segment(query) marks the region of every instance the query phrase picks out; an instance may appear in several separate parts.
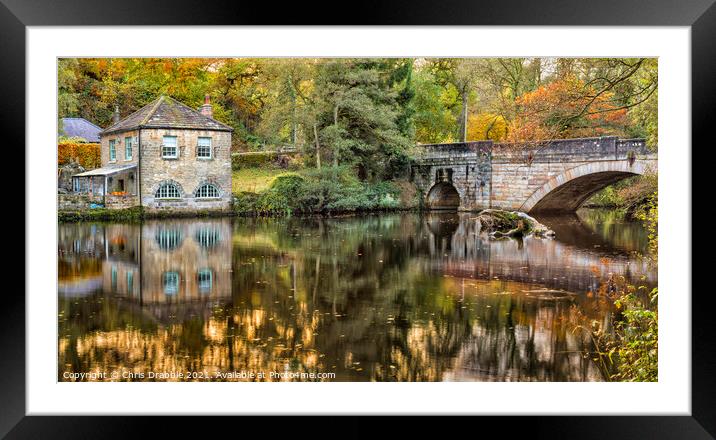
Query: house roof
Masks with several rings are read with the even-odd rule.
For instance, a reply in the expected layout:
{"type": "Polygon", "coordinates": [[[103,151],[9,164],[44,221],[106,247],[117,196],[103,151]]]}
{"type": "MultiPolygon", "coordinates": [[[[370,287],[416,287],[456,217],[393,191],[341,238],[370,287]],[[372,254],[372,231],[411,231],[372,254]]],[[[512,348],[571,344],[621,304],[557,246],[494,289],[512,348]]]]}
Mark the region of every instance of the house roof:
{"type": "Polygon", "coordinates": [[[80,177],[103,176],[108,176],[137,167],[136,163],[131,164],[111,164],[106,166],[81,173],[76,174],[72,177],[80,177]]]}
{"type": "Polygon", "coordinates": [[[231,127],[204,115],[198,111],[170,97],[163,95],[116,123],[103,130],[100,134],[106,134],[142,128],[167,128],[233,131],[231,127]]]}
{"type": "Polygon", "coordinates": [[[98,126],[83,118],[68,117],[66,118],[62,118],[62,126],[59,134],[69,137],[80,137],[84,139],[88,142],[99,142],[99,134],[102,129],[98,126]]]}

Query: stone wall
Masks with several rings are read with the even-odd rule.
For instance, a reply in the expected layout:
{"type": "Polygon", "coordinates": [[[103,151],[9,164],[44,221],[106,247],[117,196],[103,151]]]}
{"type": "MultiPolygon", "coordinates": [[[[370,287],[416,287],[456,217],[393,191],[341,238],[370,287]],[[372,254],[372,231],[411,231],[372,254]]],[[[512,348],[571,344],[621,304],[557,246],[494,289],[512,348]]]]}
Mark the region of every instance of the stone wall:
{"type": "Polygon", "coordinates": [[[101,198],[99,199],[96,197],[92,198],[89,194],[58,194],[58,211],[76,211],[90,209],[90,203],[101,203],[101,198]]]}
{"type": "Polygon", "coordinates": [[[138,164],[139,150],[138,144],[139,130],[132,130],[130,131],[120,132],[102,136],[100,140],[100,148],[101,162],[103,167],[112,164],[117,164],[121,165],[128,164],[138,164]],[[115,140],[116,153],[116,157],[114,161],[110,161],[109,156],[109,140],[115,140]],[[132,140],[132,145],[131,147],[132,155],[128,161],[125,154],[126,144],[127,137],[132,140]]]}
{"type": "Polygon", "coordinates": [[[460,196],[459,210],[467,211],[494,208],[529,211],[533,209],[558,210],[573,210],[598,189],[632,175],[643,174],[651,170],[656,170],[656,155],[648,150],[643,139],[620,140],[615,137],[604,137],[538,142],[530,145],[494,144],[490,141],[420,146],[422,151],[412,170],[413,181],[422,193],[426,207],[446,207],[436,201],[436,197],[450,198],[445,183],[452,185],[460,196]]]}
{"type": "Polygon", "coordinates": [[[425,151],[417,166],[413,167],[412,174],[413,180],[420,191],[421,191],[427,207],[436,207],[430,190],[439,191],[440,187],[433,187],[438,183],[447,183],[453,185],[460,197],[459,210],[471,210],[478,209],[489,201],[489,190],[491,179],[491,155],[490,150],[491,142],[471,142],[463,144],[436,144],[423,146],[425,151]]]}
{"type": "Polygon", "coordinates": [[[141,142],[141,162],[140,166],[141,184],[141,204],[149,211],[176,211],[230,210],[231,205],[231,158],[230,154],[231,132],[219,131],[167,129],[142,129],[140,134],[141,142]],[[161,157],[161,148],[164,136],[176,136],[179,153],[178,159],[166,159],[161,157]],[[154,197],[157,190],[165,182],[175,183],[180,189],[181,197],[177,199],[159,200],[154,197]],[[220,195],[219,199],[199,199],[194,197],[195,190],[204,183],[212,183],[219,188],[220,195]],[[208,159],[198,158],[196,152],[199,137],[210,137],[212,141],[212,157],[208,159]]]}
{"type": "Polygon", "coordinates": [[[139,198],[136,196],[122,196],[106,195],[104,199],[105,207],[113,209],[124,209],[134,207],[139,205],[139,198]]]}

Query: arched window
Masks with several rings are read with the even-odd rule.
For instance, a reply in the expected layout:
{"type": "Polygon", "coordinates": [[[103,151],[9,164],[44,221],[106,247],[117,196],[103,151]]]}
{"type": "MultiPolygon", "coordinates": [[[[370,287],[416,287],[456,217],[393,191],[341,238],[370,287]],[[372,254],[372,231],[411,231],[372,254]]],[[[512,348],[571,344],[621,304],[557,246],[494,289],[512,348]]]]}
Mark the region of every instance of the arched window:
{"type": "Polygon", "coordinates": [[[158,245],[162,250],[172,250],[178,247],[182,240],[182,236],[181,232],[177,229],[166,229],[162,228],[157,231],[155,238],[158,245]]]}
{"type": "Polygon", "coordinates": [[[198,187],[195,193],[195,198],[219,198],[220,196],[219,190],[217,186],[213,184],[207,183],[198,187]]]}
{"type": "Polygon", "coordinates": [[[179,189],[176,184],[170,183],[164,183],[156,190],[155,197],[159,199],[167,199],[180,198],[181,194],[179,189]]]}
{"type": "Polygon", "coordinates": [[[195,234],[195,238],[201,247],[206,248],[211,248],[215,246],[220,240],[220,234],[218,230],[211,228],[199,228],[195,234]]]}

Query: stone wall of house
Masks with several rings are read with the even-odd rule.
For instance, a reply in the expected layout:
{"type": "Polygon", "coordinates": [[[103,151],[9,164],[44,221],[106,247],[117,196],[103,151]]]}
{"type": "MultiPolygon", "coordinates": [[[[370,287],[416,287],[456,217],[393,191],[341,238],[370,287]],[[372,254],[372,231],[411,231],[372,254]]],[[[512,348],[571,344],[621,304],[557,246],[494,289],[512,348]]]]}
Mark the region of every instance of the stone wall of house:
{"type": "Polygon", "coordinates": [[[231,206],[231,158],[230,153],[231,133],[222,131],[169,129],[142,129],[140,134],[141,146],[140,180],[141,184],[141,202],[147,211],[182,211],[229,210],[231,206]],[[176,136],[179,153],[179,157],[175,159],[162,159],[162,145],[164,136],[176,136]],[[161,200],[155,198],[156,191],[164,183],[175,183],[180,189],[181,197],[177,199],[161,200]],[[197,188],[204,183],[211,183],[218,187],[220,195],[219,199],[200,199],[193,196],[197,188]],[[212,157],[209,159],[197,158],[198,137],[208,137],[212,139],[212,157]]]}
{"type": "Polygon", "coordinates": [[[58,211],[76,211],[90,209],[90,203],[98,203],[97,197],[92,197],[88,194],[58,194],[58,211]]]}
{"type": "Polygon", "coordinates": [[[139,205],[139,200],[138,196],[117,196],[108,194],[104,198],[104,203],[106,208],[115,209],[124,209],[134,207],[139,205]]]}
{"type": "Polygon", "coordinates": [[[107,135],[103,135],[100,140],[100,146],[101,162],[103,167],[112,164],[124,164],[137,163],[139,155],[138,142],[139,130],[131,130],[122,132],[112,133],[107,135]],[[116,152],[116,157],[114,161],[110,161],[109,148],[109,140],[115,140],[116,152]],[[131,149],[132,154],[130,159],[126,159],[126,145],[127,139],[131,139],[132,144],[131,149]]]}

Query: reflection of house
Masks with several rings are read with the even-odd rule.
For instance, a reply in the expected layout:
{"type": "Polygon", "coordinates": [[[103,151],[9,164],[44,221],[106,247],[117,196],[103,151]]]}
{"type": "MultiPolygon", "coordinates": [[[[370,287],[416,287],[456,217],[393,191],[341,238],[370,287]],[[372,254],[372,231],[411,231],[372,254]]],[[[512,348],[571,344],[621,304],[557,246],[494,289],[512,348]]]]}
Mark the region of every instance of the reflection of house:
{"type": "Polygon", "coordinates": [[[231,167],[230,152],[232,128],[213,119],[212,107],[207,96],[201,110],[195,110],[169,97],[161,96],[156,100],[121,120],[117,111],[112,125],[100,133],[102,167],[73,176],[73,189],[75,193],[88,194],[95,200],[111,208],[122,208],[141,205],[149,210],[229,210],[231,199],[231,167]]]}
{"type": "Polygon", "coordinates": [[[180,302],[205,299],[213,299],[231,296],[231,266],[232,258],[231,225],[228,220],[208,220],[202,221],[153,222],[145,225],[142,232],[142,299],[144,303],[180,302]]]}
{"type": "Polygon", "coordinates": [[[209,219],[204,221],[171,221],[149,222],[140,226],[112,225],[106,227],[107,247],[107,257],[103,265],[103,286],[105,292],[117,294],[144,304],[178,303],[231,297],[231,255],[232,249],[230,220],[209,219]]]}

